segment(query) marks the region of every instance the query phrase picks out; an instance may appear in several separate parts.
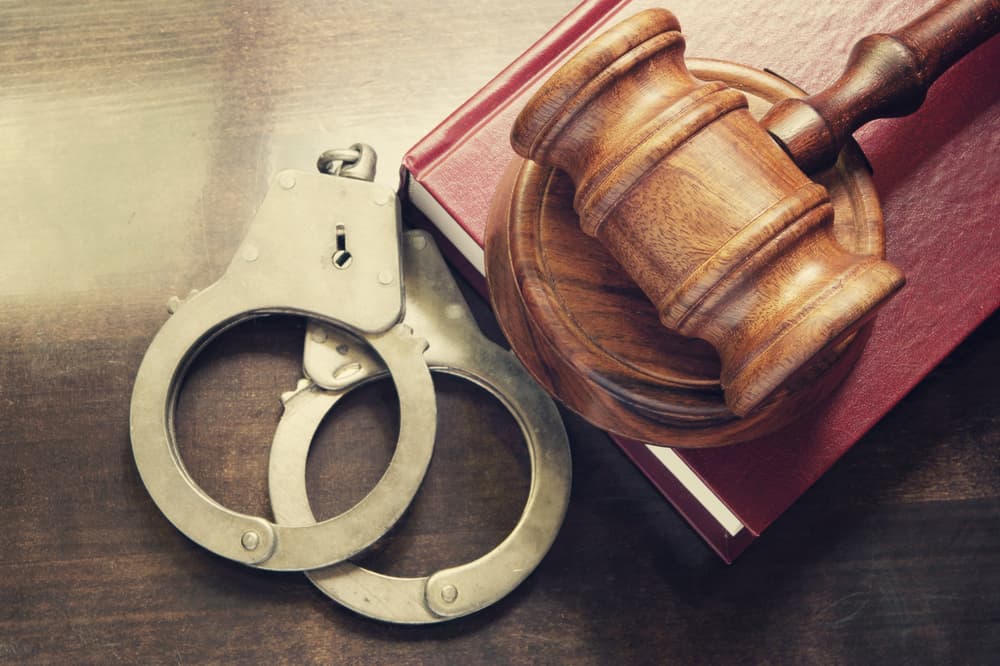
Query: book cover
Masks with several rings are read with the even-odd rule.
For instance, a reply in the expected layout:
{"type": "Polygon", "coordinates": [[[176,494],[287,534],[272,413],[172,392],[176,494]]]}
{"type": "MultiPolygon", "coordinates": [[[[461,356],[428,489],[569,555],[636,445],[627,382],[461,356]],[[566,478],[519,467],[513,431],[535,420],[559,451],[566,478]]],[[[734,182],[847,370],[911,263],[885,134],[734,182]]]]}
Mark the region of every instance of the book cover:
{"type": "MultiPolygon", "coordinates": [[[[994,38],[958,63],[933,86],[921,111],[906,118],[873,122],[855,135],[872,164],[886,222],[888,258],[907,273],[908,285],[879,315],[869,344],[848,379],[826,405],[777,434],[732,447],[696,450],[670,449],[617,438],[616,442],[718,553],[729,563],[1000,304],[1000,274],[996,267],[1000,237],[995,231],[1000,208],[1000,85],[994,66],[1000,59],[1000,39],[994,38]]],[[[610,25],[650,6],[665,6],[679,17],[691,56],[719,58],[770,69],[807,90],[820,90],[837,78],[855,41],[866,34],[899,28],[933,5],[931,0],[902,4],[865,0],[847,5],[757,1],[723,6],[680,0],[666,4],[640,0],[594,0],[582,3],[408,152],[404,159],[401,190],[412,218],[425,220],[456,267],[485,294],[482,240],[491,198],[502,171],[514,155],[508,139],[512,122],[529,96],[565,60],[610,25]]]]}

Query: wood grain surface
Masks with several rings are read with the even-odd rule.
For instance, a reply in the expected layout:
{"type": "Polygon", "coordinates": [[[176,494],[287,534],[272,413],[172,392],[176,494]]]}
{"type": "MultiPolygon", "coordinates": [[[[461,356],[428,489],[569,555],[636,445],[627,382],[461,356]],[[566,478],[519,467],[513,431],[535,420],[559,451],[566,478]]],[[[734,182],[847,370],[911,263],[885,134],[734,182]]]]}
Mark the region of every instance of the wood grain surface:
{"type": "MultiPolygon", "coordinates": [[[[235,2],[99,1],[0,3],[0,200],[4,205],[0,284],[0,660],[9,663],[203,663],[208,662],[351,663],[804,663],[989,663],[1000,649],[1000,391],[1000,319],[990,319],[733,566],[724,566],[602,434],[567,415],[574,456],[574,494],[563,531],[539,569],[506,600],[474,616],[435,627],[394,627],[359,617],[332,604],[299,575],[262,573],[215,557],[186,540],[157,511],[138,478],[128,440],[128,405],[135,371],[153,335],[166,318],[166,299],[214,282],[230,259],[274,172],[284,167],[310,169],[320,151],[363,139],[380,150],[382,183],[393,184],[402,152],[569,9],[568,2],[235,2]]],[[[464,561],[497,543],[515,522],[527,490],[527,464],[514,422],[495,401],[457,379],[438,381],[442,432],[427,483],[403,526],[365,561],[404,576],[464,561]]],[[[214,497],[234,508],[266,514],[266,455],[279,410],[278,396],[299,377],[303,322],[272,317],[243,326],[216,340],[195,364],[180,399],[178,423],[181,450],[193,475],[214,497]]],[[[309,485],[318,514],[331,515],[357,501],[379,476],[394,443],[392,389],[380,384],[358,391],[325,423],[310,463],[309,485]]],[[[484,328],[498,334],[484,303],[473,301],[484,328]]]]}

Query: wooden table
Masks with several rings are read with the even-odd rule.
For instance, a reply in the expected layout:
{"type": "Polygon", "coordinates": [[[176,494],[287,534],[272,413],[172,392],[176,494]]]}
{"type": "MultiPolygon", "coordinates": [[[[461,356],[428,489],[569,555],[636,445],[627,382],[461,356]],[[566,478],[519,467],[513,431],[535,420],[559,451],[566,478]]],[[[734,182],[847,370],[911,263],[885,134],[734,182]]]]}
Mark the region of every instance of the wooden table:
{"type": "MultiPolygon", "coordinates": [[[[380,181],[393,187],[403,151],[568,10],[567,1],[377,3],[353,2],[125,2],[8,2],[0,6],[0,194],[5,210],[5,241],[0,247],[0,491],[0,661],[73,663],[245,661],[393,663],[558,662],[988,662],[1000,651],[1000,344],[1000,320],[994,315],[731,568],[721,563],[605,436],[568,414],[574,456],[574,491],[564,528],[541,568],[507,599],[475,616],[432,627],[392,627],[359,617],[329,602],[299,574],[266,574],[220,559],[191,543],[164,520],[140,482],[129,444],[128,419],[131,384],[146,346],[166,318],[166,299],[213,282],[228,263],[273,174],[281,168],[311,169],[319,151],[364,140],[380,151],[380,181]]],[[[457,379],[438,380],[442,433],[428,480],[404,525],[365,562],[390,573],[413,575],[470,559],[499,542],[516,521],[527,491],[527,462],[515,423],[496,402],[457,379]]],[[[284,391],[300,376],[302,321],[274,317],[245,325],[219,338],[198,360],[181,396],[177,429],[185,462],[204,489],[232,509],[267,514],[266,456],[284,391]]],[[[378,478],[395,445],[394,392],[384,382],[353,393],[321,430],[309,467],[309,485],[317,513],[328,517],[356,503],[378,478]]],[[[483,327],[498,337],[487,306],[469,293],[483,327]]]]}

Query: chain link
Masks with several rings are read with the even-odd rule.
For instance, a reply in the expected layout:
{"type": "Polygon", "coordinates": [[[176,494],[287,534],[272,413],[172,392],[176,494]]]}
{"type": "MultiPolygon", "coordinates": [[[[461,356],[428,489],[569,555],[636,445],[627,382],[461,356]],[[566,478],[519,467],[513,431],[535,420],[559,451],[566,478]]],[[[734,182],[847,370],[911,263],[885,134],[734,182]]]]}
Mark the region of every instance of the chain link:
{"type": "Polygon", "coordinates": [[[370,181],[374,180],[376,163],[377,158],[374,150],[366,144],[357,143],[345,149],[336,149],[328,150],[321,154],[317,161],[317,167],[320,172],[331,175],[370,181]]]}
{"type": "Polygon", "coordinates": [[[361,151],[351,148],[347,149],[336,149],[328,150],[321,154],[317,161],[317,167],[320,172],[331,175],[339,175],[344,166],[356,163],[361,157],[361,151]]]}

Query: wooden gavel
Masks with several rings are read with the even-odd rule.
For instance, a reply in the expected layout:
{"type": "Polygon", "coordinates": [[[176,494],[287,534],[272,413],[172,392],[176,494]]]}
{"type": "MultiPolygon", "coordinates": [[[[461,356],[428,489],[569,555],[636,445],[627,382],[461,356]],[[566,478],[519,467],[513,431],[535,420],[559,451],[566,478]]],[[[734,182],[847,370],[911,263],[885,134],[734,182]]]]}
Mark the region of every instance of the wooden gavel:
{"type": "Polygon", "coordinates": [[[758,122],[748,113],[746,97],[721,83],[699,81],[690,74],[683,60],[684,42],[676,17],[664,10],[645,10],[604,33],[556,72],[525,106],[511,134],[518,155],[567,172],[575,185],[573,204],[585,234],[598,238],[652,302],[663,325],[682,334],[707,340],[719,353],[726,404],[735,415],[748,416],[818,357],[853,334],[904,284],[903,272],[879,257],[850,254],[833,234],[834,212],[826,189],[805,175],[831,165],[854,129],[874,118],[904,115],[918,109],[930,84],[951,64],[1000,29],[1000,0],[971,0],[942,3],[894,34],[869,35],[855,46],[845,73],[830,88],[813,96],[779,102],[758,122]]]}

